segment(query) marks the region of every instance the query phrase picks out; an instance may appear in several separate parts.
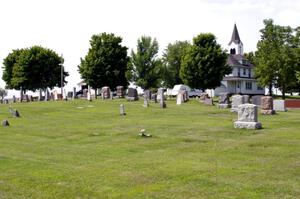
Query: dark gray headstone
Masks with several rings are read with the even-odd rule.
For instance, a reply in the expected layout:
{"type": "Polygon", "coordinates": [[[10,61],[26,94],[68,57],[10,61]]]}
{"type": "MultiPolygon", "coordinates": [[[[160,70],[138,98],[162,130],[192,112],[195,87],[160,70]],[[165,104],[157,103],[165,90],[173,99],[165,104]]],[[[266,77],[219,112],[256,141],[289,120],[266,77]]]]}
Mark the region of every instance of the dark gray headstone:
{"type": "Polygon", "coordinates": [[[220,93],[219,98],[219,102],[218,107],[221,108],[229,108],[230,106],[229,95],[230,94],[226,92],[224,93],[220,93]]]}
{"type": "Polygon", "coordinates": [[[123,98],[124,96],[124,87],[122,86],[117,86],[116,96],[120,98],[123,98]]]}
{"type": "Polygon", "coordinates": [[[138,100],[138,96],[137,89],[133,88],[128,88],[128,94],[127,99],[131,101],[135,101],[138,100]]]}
{"type": "Polygon", "coordinates": [[[144,98],[149,99],[151,99],[151,91],[149,90],[145,90],[144,93],[144,98]]]}

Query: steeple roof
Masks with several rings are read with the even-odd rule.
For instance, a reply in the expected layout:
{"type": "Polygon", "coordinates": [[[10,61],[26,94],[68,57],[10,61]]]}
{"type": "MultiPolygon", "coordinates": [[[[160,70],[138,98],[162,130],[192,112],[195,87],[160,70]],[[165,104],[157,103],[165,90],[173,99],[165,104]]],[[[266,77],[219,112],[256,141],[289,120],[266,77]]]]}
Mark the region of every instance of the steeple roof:
{"type": "Polygon", "coordinates": [[[242,43],[240,39],[236,24],[234,24],[234,26],[231,39],[228,45],[231,45],[231,43],[239,44],[242,43]]]}

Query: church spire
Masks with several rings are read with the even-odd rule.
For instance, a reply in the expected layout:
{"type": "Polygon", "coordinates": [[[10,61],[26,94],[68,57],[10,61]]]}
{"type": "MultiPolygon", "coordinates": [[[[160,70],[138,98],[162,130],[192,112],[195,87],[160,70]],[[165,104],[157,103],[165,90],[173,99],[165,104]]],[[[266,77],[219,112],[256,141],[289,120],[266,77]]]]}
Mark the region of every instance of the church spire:
{"type": "Polygon", "coordinates": [[[231,46],[236,46],[230,49],[230,54],[236,54],[236,50],[237,52],[237,54],[243,54],[243,44],[240,38],[237,28],[236,24],[234,24],[234,26],[232,34],[231,39],[228,45],[231,46]]]}
{"type": "Polygon", "coordinates": [[[234,26],[232,34],[231,40],[228,45],[231,45],[231,43],[239,44],[242,43],[240,39],[236,24],[234,24],[234,26]]]}

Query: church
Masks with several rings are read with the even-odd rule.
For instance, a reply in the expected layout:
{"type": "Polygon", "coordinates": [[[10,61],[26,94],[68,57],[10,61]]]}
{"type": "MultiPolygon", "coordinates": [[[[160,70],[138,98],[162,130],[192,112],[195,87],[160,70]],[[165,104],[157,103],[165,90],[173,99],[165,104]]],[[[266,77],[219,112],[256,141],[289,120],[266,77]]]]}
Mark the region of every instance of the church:
{"type": "Polygon", "coordinates": [[[255,79],[254,68],[255,66],[246,59],[243,54],[243,44],[240,38],[236,24],[234,26],[232,34],[231,39],[228,45],[229,55],[228,54],[227,64],[232,67],[232,73],[225,76],[221,82],[221,86],[214,90],[214,95],[218,96],[219,93],[223,92],[227,92],[232,95],[235,94],[259,95],[265,95],[265,89],[261,87],[257,84],[257,80],[255,79]]]}

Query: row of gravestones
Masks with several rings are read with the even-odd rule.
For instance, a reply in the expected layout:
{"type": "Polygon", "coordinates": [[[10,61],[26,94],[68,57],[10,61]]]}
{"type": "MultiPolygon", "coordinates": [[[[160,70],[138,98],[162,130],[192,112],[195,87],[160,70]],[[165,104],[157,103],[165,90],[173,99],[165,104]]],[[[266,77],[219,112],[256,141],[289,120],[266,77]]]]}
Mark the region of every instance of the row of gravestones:
{"type": "MultiPolygon", "coordinates": [[[[12,108],[10,104],[9,108],[9,112],[13,117],[18,118],[20,117],[20,114],[18,110],[12,108]]],[[[5,120],[2,120],[1,125],[5,127],[9,126],[10,124],[8,120],[7,119],[3,119],[5,120]]]]}

